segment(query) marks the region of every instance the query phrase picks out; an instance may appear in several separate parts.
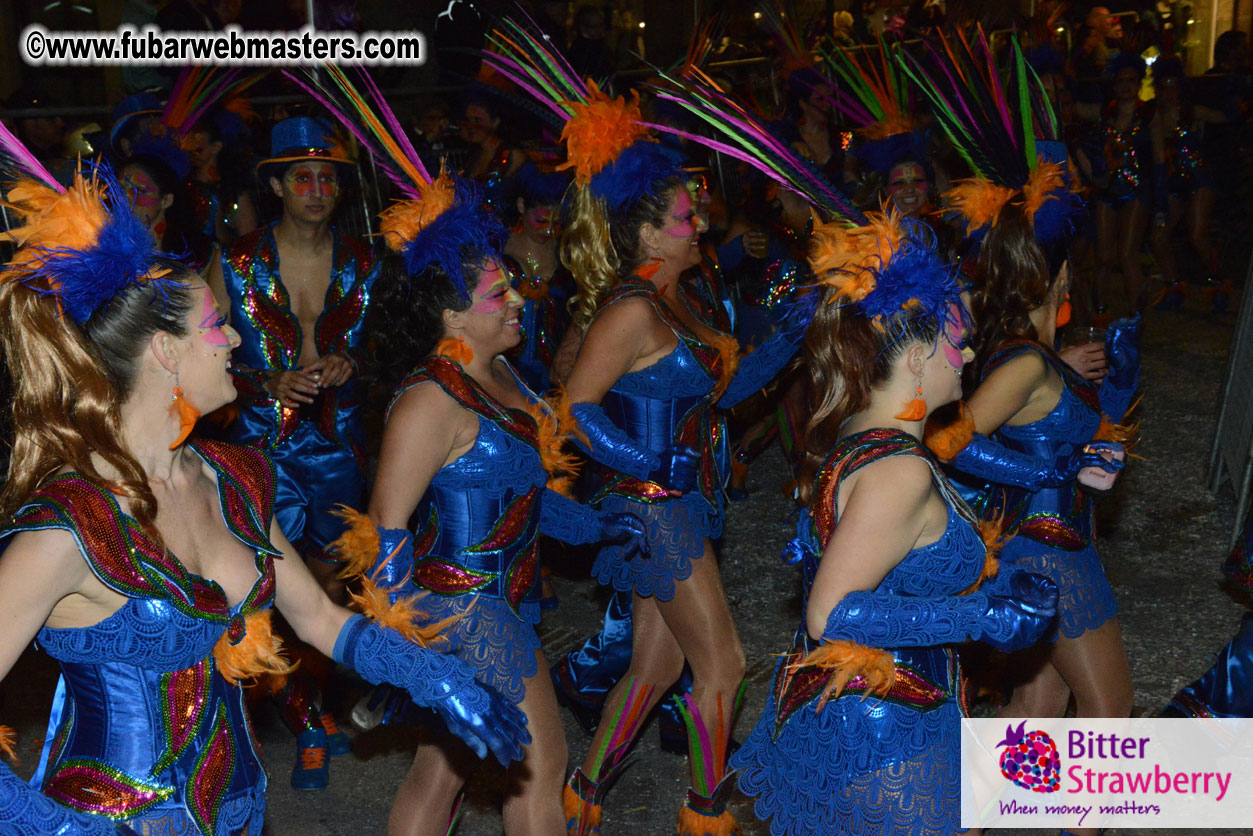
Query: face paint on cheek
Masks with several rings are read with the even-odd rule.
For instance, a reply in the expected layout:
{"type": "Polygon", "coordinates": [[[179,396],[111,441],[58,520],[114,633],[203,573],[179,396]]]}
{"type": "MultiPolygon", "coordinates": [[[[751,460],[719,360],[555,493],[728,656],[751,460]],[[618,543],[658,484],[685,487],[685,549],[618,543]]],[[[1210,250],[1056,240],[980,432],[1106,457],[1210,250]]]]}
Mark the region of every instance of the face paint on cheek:
{"type": "Polygon", "coordinates": [[[695,234],[695,226],[691,215],[692,207],[692,201],[686,190],[680,192],[671,216],[671,224],[666,227],[665,231],[674,238],[688,238],[695,234]]]}
{"type": "Polygon", "coordinates": [[[478,286],[475,291],[475,301],[471,308],[472,312],[482,314],[494,314],[500,312],[508,302],[511,289],[507,278],[502,270],[498,266],[483,273],[478,286]]]}
{"type": "Polygon", "coordinates": [[[336,177],[332,176],[321,176],[318,181],[319,193],[322,197],[329,198],[334,198],[338,190],[338,182],[336,177]]]}
{"type": "Polygon", "coordinates": [[[952,305],[945,326],[945,334],[942,340],[942,346],[946,359],[954,369],[960,371],[966,360],[966,350],[961,347],[963,340],[960,312],[956,305],[952,305]]]}
{"type": "Polygon", "coordinates": [[[552,234],[553,230],[553,213],[549,210],[539,210],[527,212],[524,217],[524,221],[527,228],[532,232],[538,234],[552,234]]]}
{"type": "Polygon", "coordinates": [[[225,319],[216,308],[212,294],[206,291],[203,296],[201,319],[198,327],[204,332],[200,335],[203,341],[215,349],[230,349],[230,337],[223,329],[225,319]]]}
{"type": "Polygon", "coordinates": [[[302,167],[288,172],[284,178],[284,183],[288,191],[295,196],[304,197],[312,193],[316,182],[310,170],[302,167]]]}

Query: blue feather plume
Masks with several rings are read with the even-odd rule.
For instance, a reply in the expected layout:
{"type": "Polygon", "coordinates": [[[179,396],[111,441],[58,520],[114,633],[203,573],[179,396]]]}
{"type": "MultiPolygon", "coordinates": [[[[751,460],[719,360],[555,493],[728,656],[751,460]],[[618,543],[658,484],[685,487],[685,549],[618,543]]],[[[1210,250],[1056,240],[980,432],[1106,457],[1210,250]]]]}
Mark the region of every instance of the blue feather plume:
{"type": "Polygon", "coordinates": [[[475,181],[454,175],[455,198],[451,206],[429,223],[405,246],[404,253],[406,268],[410,276],[420,275],[429,265],[436,264],[448,275],[463,298],[469,300],[475,283],[475,268],[491,257],[496,257],[508,234],[506,228],[484,201],[482,190],[475,181]]]}
{"type": "Polygon", "coordinates": [[[594,195],[603,200],[611,213],[618,213],[629,206],[635,205],[642,197],[653,193],[656,183],[673,176],[681,175],[684,158],[680,152],[661,143],[642,140],[636,142],[623,151],[616,159],[591,178],[590,187],[594,195]]]}

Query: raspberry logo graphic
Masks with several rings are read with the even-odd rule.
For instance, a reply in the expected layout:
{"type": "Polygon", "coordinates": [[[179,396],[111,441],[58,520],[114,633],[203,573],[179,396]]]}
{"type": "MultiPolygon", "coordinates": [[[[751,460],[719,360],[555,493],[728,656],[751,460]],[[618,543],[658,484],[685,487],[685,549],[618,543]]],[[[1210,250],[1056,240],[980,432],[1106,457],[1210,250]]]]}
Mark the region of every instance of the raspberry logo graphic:
{"type": "Polygon", "coordinates": [[[1057,745],[1046,732],[1036,730],[1025,732],[1025,720],[1016,729],[1007,725],[1006,737],[997,747],[1007,747],[1001,754],[999,762],[1003,776],[1015,784],[1034,792],[1049,793],[1058,791],[1060,784],[1060,760],[1057,745]]]}

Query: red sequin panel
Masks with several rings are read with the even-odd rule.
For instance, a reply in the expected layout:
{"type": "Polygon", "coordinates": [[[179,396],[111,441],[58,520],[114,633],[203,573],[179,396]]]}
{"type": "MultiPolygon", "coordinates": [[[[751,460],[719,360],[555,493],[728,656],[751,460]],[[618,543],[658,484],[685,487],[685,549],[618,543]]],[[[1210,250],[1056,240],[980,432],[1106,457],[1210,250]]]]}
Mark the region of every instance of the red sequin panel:
{"type": "Polygon", "coordinates": [[[230,785],[236,766],[235,742],[227,720],[225,706],[219,706],[208,741],[193,770],[187,792],[187,804],[201,832],[209,834],[217,832],[216,824],[222,801],[230,785]]]}
{"type": "Polygon", "coordinates": [[[1016,533],[1057,549],[1068,551],[1080,551],[1088,545],[1088,541],[1072,526],[1054,516],[1041,515],[1030,517],[1020,525],[1016,533]]]}
{"type": "Polygon", "coordinates": [[[414,559],[420,559],[429,553],[438,537],[439,529],[438,513],[436,505],[432,504],[430,513],[426,522],[421,528],[414,540],[414,559]]]}
{"type": "Polygon", "coordinates": [[[226,515],[231,524],[243,538],[252,545],[273,548],[269,541],[268,525],[271,518],[276,490],[276,477],[274,469],[262,452],[253,448],[209,440],[197,440],[196,447],[218,473],[220,490],[226,499],[226,515]]]}
{"type": "Polygon", "coordinates": [[[157,775],[178,760],[203,725],[205,707],[209,692],[208,666],[204,660],[195,665],[184,670],[163,675],[160,684],[161,714],[166,736],[166,750],[152,770],[152,775],[157,775]]]}
{"type": "Polygon", "coordinates": [[[443,595],[457,595],[475,591],[491,583],[496,577],[494,573],[481,573],[435,558],[418,561],[413,573],[414,582],[430,591],[443,595]]]}
{"type": "Polygon", "coordinates": [[[261,349],[270,368],[283,369],[292,367],[298,359],[300,347],[300,325],[287,308],[288,301],[284,290],[276,283],[273,291],[278,298],[272,300],[253,283],[249,283],[244,289],[242,303],[246,314],[261,336],[261,349]]]}
{"type": "Polygon", "coordinates": [[[347,334],[359,325],[365,309],[365,290],[358,285],[341,297],[338,292],[332,291],[333,297],[328,300],[327,308],[318,319],[315,331],[315,341],[320,354],[324,354],[348,348],[347,334]]]}
{"type": "Polygon", "coordinates": [[[45,795],[72,808],[105,816],[114,819],[127,819],[135,817],[151,807],[171,797],[175,791],[174,787],[144,782],[94,759],[76,757],[60,765],[53,776],[45,782],[43,791],[45,795]]]}
{"type": "Polygon", "coordinates": [[[487,538],[475,545],[467,548],[463,551],[470,554],[499,551],[515,543],[526,529],[532,517],[539,488],[533,486],[527,493],[515,498],[505,510],[487,538]]]}
{"type": "Polygon", "coordinates": [[[534,589],[538,578],[538,544],[532,543],[513,563],[507,571],[506,579],[507,583],[506,590],[507,600],[515,611],[524,598],[534,589]]]}

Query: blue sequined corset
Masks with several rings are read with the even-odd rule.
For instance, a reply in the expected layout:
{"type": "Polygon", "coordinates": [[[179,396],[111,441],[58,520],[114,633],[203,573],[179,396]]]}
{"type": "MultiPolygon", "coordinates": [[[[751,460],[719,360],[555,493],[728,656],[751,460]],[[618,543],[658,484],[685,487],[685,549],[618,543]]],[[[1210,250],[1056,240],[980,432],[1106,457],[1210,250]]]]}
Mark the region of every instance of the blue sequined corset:
{"type": "MultiPolygon", "coordinates": [[[[950,647],[886,648],[895,658],[896,678],[886,696],[870,696],[863,676],[851,677],[840,696],[822,704],[822,694],[836,672],[801,662],[816,645],[802,623],[789,650],[778,663],[765,710],[742,747],[731,758],[742,792],[755,798],[754,810],[776,836],[806,836],[841,833],[935,836],[956,831],[960,812],[959,727],[965,709],[961,703],[961,680],[955,654],[950,647]]],[[[806,605],[823,549],[835,526],[840,479],[858,468],[889,455],[915,455],[932,467],[934,484],[949,507],[945,531],[935,543],[911,550],[885,577],[875,591],[909,597],[957,596],[979,580],[987,554],[970,511],[916,440],[896,430],[875,429],[849,437],[836,446],[818,474],[811,517],[804,514],[791,552],[800,551],[806,605]]]]}
{"type": "MultiPolygon", "coordinates": [[[[993,358],[996,366],[1025,351],[1036,350],[1062,378],[1064,388],[1058,403],[1048,415],[1038,421],[1018,426],[1002,425],[995,435],[1007,448],[1049,461],[1061,461],[1092,440],[1100,424],[1101,414],[1095,388],[1076,374],[1057,357],[1036,344],[1016,344],[1000,351],[993,358]]],[[[1011,486],[998,486],[993,489],[991,501],[994,515],[1005,514],[1002,534],[1024,537],[1052,548],[1075,553],[1090,546],[1092,530],[1090,502],[1075,480],[1065,485],[1033,492],[1011,486]]],[[[990,362],[988,372],[995,366],[990,362]]]]}
{"type": "MultiPolygon", "coordinates": [[[[278,250],[271,224],[239,239],[223,256],[223,278],[230,305],[232,326],[240,333],[241,343],[233,352],[234,378],[241,395],[239,417],[231,427],[235,440],[272,450],[291,437],[301,420],[312,420],[324,437],[354,451],[364,464],[359,413],[360,401],[355,374],[346,384],[321,390],[312,404],[298,409],[285,408],[263,388],[270,372],[299,368],[304,340],[301,324],[292,311],[290,295],[279,272],[278,250]]],[[[315,325],[314,341],[320,357],[335,352],[354,353],[363,344],[365,312],[378,269],[368,247],[356,239],[333,230],[332,270],[323,309],[315,325]]]]}
{"type": "Polygon", "coordinates": [[[255,552],[256,578],[244,599],[231,606],[217,583],[188,572],[177,559],[150,539],[133,519],[121,511],[113,495],[71,472],[51,479],[19,511],[5,535],[20,531],[58,529],[71,532],[95,577],[128,600],[115,612],[92,627],[39,630],[37,644],[61,665],[61,673],[36,781],[44,794],[72,808],[128,822],[139,832],[228,836],[242,832],[261,833],[266,779],[249,721],[242,689],[227,682],[218,670],[214,649],[242,642],[255,620],[267,621],[274,594],[273,546],[268,543],[274,492],[274,469],[259,451],[203,440],[192,447],[216,471],[221,514],[231,534],[255,552]]]}
{"type": "Polygon", "coordinates": [[[505,409],[489,397],[452,362],[437,357],[424,363],[401,387],[397,394],[420,382],[431,380],[478,417],[478,433],[471,449],[436,473],[416,510],[414,581],[421,589],[447,597],[468,594],[504,599],[517,614],[521,605],[539,602],[538,533],[541,501],[547,480],[536,446],[536,425],[531,416],[521,410],[505,409]]]}

